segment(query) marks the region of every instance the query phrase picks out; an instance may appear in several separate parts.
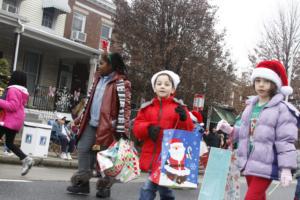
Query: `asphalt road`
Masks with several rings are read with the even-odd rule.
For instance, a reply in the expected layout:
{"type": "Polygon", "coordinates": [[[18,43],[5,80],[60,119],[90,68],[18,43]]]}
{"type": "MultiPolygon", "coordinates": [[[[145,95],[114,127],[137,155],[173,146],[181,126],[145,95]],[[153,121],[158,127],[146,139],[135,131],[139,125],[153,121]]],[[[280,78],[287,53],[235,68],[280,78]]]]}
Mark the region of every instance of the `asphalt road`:
{"type": "MultiPolygon", "coordinates": [[[[74,170],[56,168],[34,167],[27,176],[23,177],[19,174],[20,170],[20,166],[16,165],[8,165],[0,163],[0,200],[72,200],[84,200],[99,199],[95,197],[96,192],[95,185],[96,178],[91,180],[91,193],[85,196],[81,195],[74,195],[67,193],[65,189],[69,184],[69,179],[74,170]]],[[[139,188],[141,187],[147,176],[145,173],[140,178],[125,184],[116,184],[113,186],[110,200],[134,200],[138,199],[139,188]]],[[[275,200],[292,200],[296,182],[294,181],[290,187],[286,188],[279,187],[266,199],[275,200]]],[[[198,198],[199,189],[195,190],[175,190],[175,195],[177,200],[197,200],[198,198]]],[[[243,197],[246,189],[246,185],[243,177],[240,181],[242,184],[241,189],[242,197],[243,197]]],[[[273,183],[269,190],[272,190],[275,185],[273,183]]]]}

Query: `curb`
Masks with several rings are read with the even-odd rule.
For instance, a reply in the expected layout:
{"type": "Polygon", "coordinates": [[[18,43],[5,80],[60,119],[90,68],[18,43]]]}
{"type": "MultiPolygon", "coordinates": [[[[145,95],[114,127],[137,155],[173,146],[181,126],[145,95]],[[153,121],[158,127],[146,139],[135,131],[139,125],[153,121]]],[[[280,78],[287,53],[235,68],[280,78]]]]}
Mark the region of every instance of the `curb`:
{"type": "MultiPolygon", "coordinates": [[[[66,160],[62,160],[47,158],[39,158],[33,157],[34,161],[34,166],[44,166],[51,167],[64,168],[77,169],[78,165],[78,164],[77,160],[68,161],[66,160]]],[[[11,156],[13,157],[8,156],[0,155],[0,163],[15,164],[20,165],[23,163],[15,156],[11,156]]]]}

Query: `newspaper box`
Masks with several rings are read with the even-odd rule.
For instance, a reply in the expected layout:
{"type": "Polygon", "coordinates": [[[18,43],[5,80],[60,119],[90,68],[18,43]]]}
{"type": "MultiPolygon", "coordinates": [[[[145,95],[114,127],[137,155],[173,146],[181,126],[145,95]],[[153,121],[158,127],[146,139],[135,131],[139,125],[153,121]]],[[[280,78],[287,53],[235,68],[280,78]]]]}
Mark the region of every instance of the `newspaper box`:
{"type": "Polygon", "coordinates": [[[52,126],[47,125],[38,123],[28,122],[24,122],[24,126],[22,136],[21,146],[21,150],[26,154],[37,157],[41,157],[46,158],[48,154],[48,150],[52,126]]]}

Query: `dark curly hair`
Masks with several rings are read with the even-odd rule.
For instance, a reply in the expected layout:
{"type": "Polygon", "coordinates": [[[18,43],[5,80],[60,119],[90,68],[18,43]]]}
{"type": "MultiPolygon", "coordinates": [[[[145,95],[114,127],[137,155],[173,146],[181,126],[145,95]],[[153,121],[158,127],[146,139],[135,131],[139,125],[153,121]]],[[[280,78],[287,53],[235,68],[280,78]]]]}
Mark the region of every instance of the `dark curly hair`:
{"type": "Polygon", "coordinates": [[[119,72],[121,74],[126,75],[127,73],[127,68],[123,60],[122,56],[118,53],[114,52],[116,53],[108,53],[103,54],[101,58],[106,62],[110,64],[112,66],[113,70],[119,72]]]}

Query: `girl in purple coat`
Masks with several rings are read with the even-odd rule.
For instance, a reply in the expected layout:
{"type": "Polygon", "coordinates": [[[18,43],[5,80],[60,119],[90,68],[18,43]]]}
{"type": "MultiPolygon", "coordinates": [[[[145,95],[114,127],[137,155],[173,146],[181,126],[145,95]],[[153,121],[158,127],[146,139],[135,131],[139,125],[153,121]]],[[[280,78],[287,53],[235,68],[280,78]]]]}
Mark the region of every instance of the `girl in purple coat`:
{"type": "Polygon", "coordinates": [[[22,127],[24,122],[25,116],[24,108],[28,100],[28,96],[29,96],[28,92],[26,88],[26,73],[19,71],[14,71],[8,84],[7,93],[5,99],[0,99],[0,110],[4,113],[0,119],[0,139],[5,134],[5,142],[8,148],[15,154],[19,157],[23,164],[21,175],[23,176],[27,174],[33,164],[33,159],[22,152],[19,147],[17,147],[14,143],[15,136],[22,127]]]}
{"type": "Polygon", "coordinates": [[[257,95],[246,102],[246,107],[242,115],[240,126],[231,127],[227,122],[223,120],[219,122],[217,128],[228,134],[232,134],[233,138],[238,141],[238,164],[241,171],[246,177],[248,189],[244,200],[266,200],[266,191],[273,180],[279,180],[283,186],[288,186],[292,180],[291,170],[297,168],[296,151],[294,143],[297,139],[297,120],[299,120],[299,112],[290,104],[284,100],[284,96],[292,94],[293,90],[288,85],[287,77],[284,66],[278,61],[272,60],[270,61],[263,61],[258,64],[254,70],[251,79],[257,95]]]}

